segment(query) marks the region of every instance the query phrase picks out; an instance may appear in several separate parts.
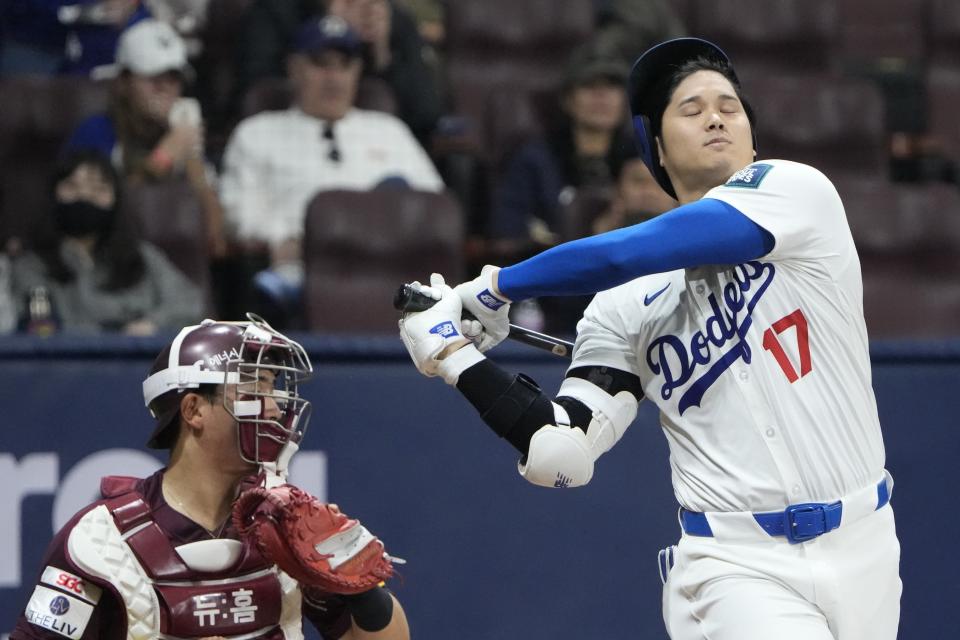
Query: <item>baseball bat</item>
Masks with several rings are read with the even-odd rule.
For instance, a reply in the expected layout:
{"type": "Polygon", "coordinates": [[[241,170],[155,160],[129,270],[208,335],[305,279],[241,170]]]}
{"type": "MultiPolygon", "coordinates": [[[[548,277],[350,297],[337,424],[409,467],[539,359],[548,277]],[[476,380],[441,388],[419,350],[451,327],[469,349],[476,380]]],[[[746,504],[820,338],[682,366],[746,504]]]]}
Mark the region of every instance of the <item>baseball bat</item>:
{"type": "MultiPolygon", "coordinates": [[[[558,356],[568,359],[572,358],[573,343],[514,324],[510,324],[508,338],[550,352],[558,356]]],[[[402,284],[394,296],[393,304],[394,308],[403,312],[411,312],[422,311],[429,308],[435,304],[436,300],[417,291],[410,284],[402,284]]],[[[464,316],[473,320],[475,316],[464,310],[464,316]]]]}

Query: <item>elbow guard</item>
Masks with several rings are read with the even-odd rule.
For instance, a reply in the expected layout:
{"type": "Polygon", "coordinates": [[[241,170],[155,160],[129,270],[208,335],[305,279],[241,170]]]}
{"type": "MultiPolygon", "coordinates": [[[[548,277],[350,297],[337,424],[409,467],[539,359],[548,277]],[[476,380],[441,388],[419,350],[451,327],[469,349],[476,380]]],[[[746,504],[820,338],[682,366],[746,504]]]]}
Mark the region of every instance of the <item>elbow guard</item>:
{"type": "MultiPolygon", "coordinates": [[[[519,473],[528,481],[539,486],[562,488],[582,486],[588,483],[592,477],[596,459],[616,443],[636,416],[638,401],[632,393],[623,390],[612,397],[587,381],[579,380],[571,386],[589,385],[592,389],[585,394],[577,394],[592,410],[592,418],[585,431],[579,427],[570,425],[566,410],[554,403],[554,410],[557,424],[548,424],[536,431],[531,438],[527,457],[518,464],[519,473]]],[[[572,379],[567,379],[561,389],[562,393],[572,379]]]]}

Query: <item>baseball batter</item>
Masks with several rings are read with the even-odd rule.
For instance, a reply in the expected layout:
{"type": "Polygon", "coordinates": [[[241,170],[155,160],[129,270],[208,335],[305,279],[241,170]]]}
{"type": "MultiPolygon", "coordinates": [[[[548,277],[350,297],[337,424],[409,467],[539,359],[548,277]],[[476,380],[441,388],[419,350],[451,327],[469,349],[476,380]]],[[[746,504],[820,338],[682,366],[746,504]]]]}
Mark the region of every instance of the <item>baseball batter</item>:
{"type": "Polygon", "coordinates": [[[148,446],[172,449],[168,466],[146,479],[111,476],[101,482],[102,498],[77,513],[56,535],[46,553],[35,588],[11,636],[11,640],[70,638],[74,640],[144,640],[188,638],[262,640],[302,639],[303,616],[327,639],[404,640],[410,637],[404,612],[392,594],[377,583],[389,574],[382,556],[364,560],[372,575],[350,575],[349,568],[370,549],[379,556],[383,546],[359,524],[287,484],[279,484],[305,430],[310,404],[299,395],[299,384],[313,369],[302,347],[252,315],[247,322],[214,322],[185,327],[159,356],[143,385],[145,402],[157,421],[148,446]],[[334,526],[334,535],[319,535],[325,524],[313,520],[304,539],[313,555],[322,554],[319,564],[300,564],[287,526],[319,514],[334,526]],[[318,570],[330,566],[340,571],[329,583],[318,570]]]}
{"type": "Polygon", "coordinates": [[[884,449],[872,387],[859,262],[839,196],[828,178],[812,167],[784,160],[756,161],[753,113],[726,55],[711,42],[684,37],[650,48],[633,67],[629,87],[636,139],[645,162],[662,187],[681,202],[680,207],[649,222],[559,246],[502,271],[488,266],[479,277],[452,290],[437,273],[422,290],[439,301],[432,308],[401,319],[401,335],[419,371],[457,386],[493,430],[521,451],[520,474],[537,485],[575,487],[590,481],[597,458],[622,438],[644,396],[657,404],[667,440],[682,537],[660,553],[664,622],[673,640],[708,638],[715,640],[871,640],[896,638],[899,616],[899,548],[890,501],[893,480],[884,469],[884,449]],[[506,337],[508,303],[533,296],[598,293],[579,323],[573,361],[555,399],[550,400],[529,377],[509,375],[481,354],[506,337]],[[468,310],[480,321],[460,321],[462,310],[468,310]]]}

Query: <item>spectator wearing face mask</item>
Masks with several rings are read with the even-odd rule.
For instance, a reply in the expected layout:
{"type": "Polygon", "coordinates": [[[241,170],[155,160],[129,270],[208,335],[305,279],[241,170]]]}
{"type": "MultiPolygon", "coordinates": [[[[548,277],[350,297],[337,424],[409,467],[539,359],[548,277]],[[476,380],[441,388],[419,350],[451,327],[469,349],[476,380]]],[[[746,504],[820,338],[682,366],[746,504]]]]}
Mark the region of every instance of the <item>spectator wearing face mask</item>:
{"type": "Polygon", "coordinates": [[[154,246],[138,239],[131,217],[119,212],[121,193],[118,176],[107,159],[94,151],[81,151],[68,155],[57,168],[53,181],[51,214],[42,220],[30,243],[32,250],[14,257],[11,276],[13,296],[22,325],[29,316],[29,302],[37,290],[42,290],[51,307],[54,320],[64,332],[84,332],[117,331],[132,335],[149,335],[163,328],[174,328],[198,320],[203,310],[200,291],[154,246]]]}

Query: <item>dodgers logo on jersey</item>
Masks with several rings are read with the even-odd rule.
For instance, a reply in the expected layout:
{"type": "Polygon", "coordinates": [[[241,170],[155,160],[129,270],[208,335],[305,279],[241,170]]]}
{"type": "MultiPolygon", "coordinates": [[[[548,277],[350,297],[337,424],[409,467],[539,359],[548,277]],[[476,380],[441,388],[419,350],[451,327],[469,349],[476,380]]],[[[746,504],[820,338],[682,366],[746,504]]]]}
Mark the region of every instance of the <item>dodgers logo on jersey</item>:
{"type": "Polygon", "coordinates": [[[712,313],[706,320],[705,326],[690,337],[688,346],[678,335],[666,334],[653,340],[647,350],[646,360],[654,374],[662,374],[664,382],[661,388],[661,396],[665,401],[671,398],[674,390],[686,384],[697,374],[702,373],[686,390],[679,399],[678,408],[681,415],[691,406],[699,406],[705,391],[739,358],[749,365],[752,355],[745,338],[752,324],[751,313],[775,277],[775,266],[770,263],[752,261],[736,266],[733,271],[734,280],[725,285],[722,292],[722,306],[715,293],[707,297],[712,313]],[[710,349],[711,344],[719,352],[732,341],[736,342],[714,361],[710,349]],[[705,371],[701,368],[709,366],[705,371]]]}
{"type": "Polygon", "coordinates": [[[736,172],[724,185],[728,187],[736,187],[757,189],[767,174],[773,167],[773,165],[762,163],[755,163],[744,168],[736,172]]]}

